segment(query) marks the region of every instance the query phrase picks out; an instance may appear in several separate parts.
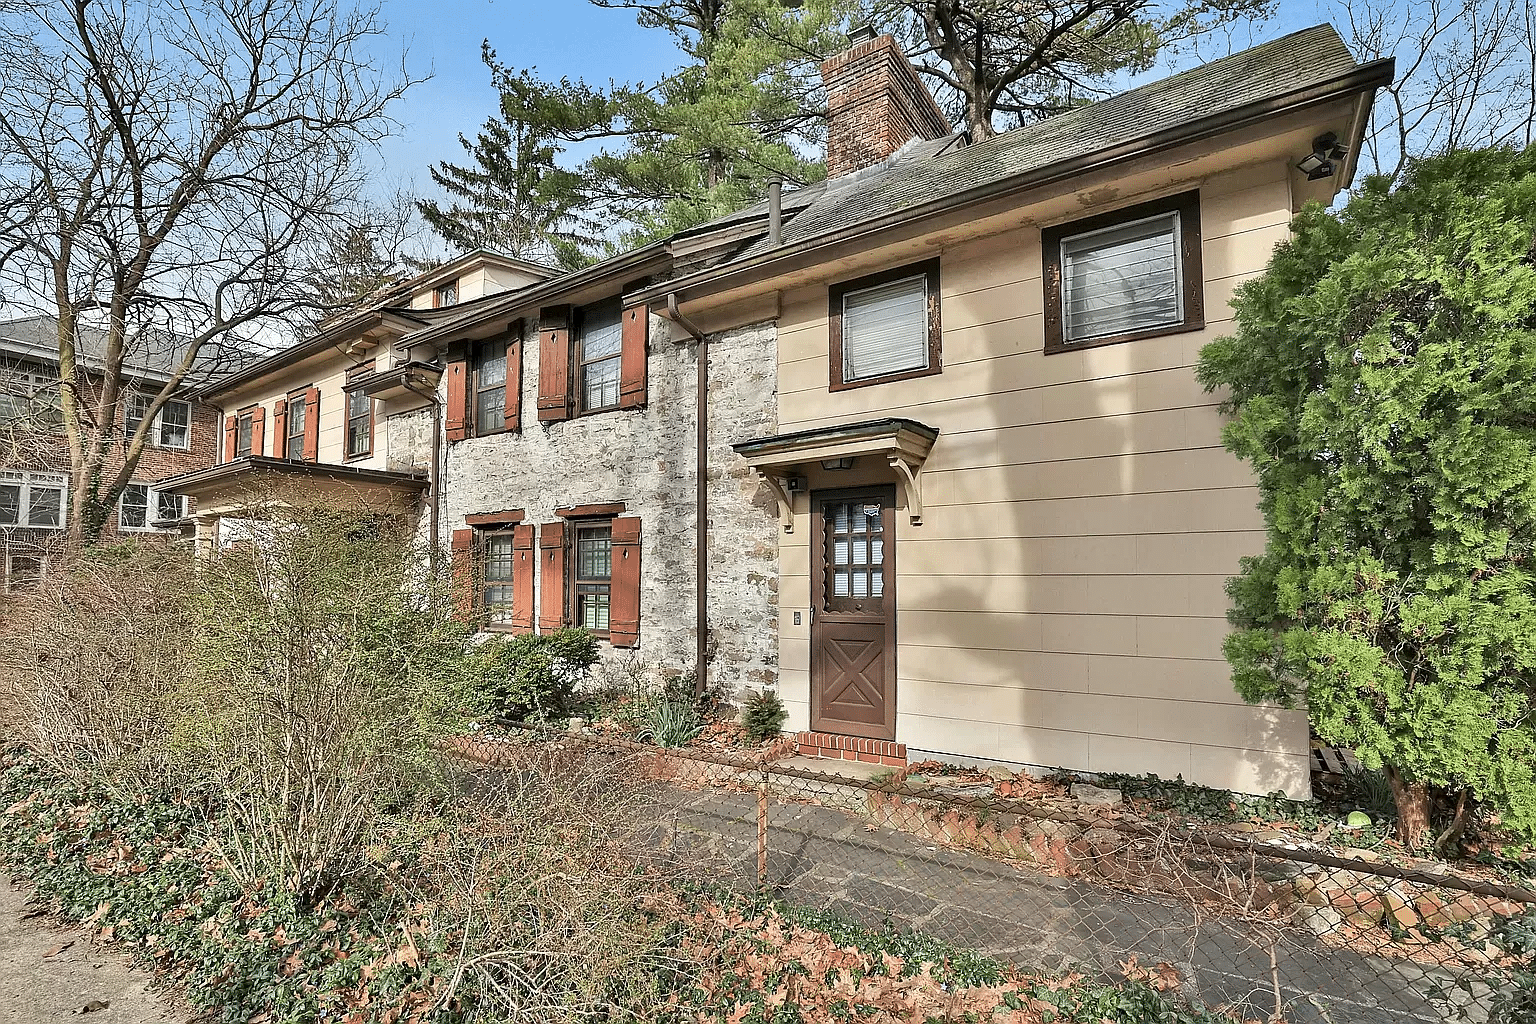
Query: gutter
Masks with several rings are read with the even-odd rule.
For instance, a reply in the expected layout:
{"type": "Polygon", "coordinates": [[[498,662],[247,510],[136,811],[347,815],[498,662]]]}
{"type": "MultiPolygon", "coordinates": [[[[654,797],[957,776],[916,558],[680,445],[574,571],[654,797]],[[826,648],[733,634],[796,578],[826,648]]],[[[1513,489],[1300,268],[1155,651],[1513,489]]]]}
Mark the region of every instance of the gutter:
{"type": "Polygon", "coordinates": [[[822,249],[862,241],[889,230],[1086,174],[1134,159],[1149,156],[1280,115],[1390,84],[1396,63],[1390,56],[1359,66],[1345,74],[1292,93],[1191,122],[1149,137],[1046,166],[1009,178],[989,182],[941,199],[933,200],[784,245],[737,262],[699,272],[635,294],[630,299],[654,303],[668,293],[682,300],[700,297],[816,262],[822,249]]]}
{"type": "Polygon", "coordinates": [[[188,397],[205,400],[224,394],[242,385],[255,381],[279,368],[336,347],[339,340],[348,336],[371,320],[381,322],[388,318],[419,323],[424,322],[398,308],[385,308],[365,311],[322,330],[319,334],[256,361],[248,366],[225,375],[188,391],[188,397]]]}
{"type": "Polygon", "coordinates": [[[680,311],[675,294],[668,293],[664,316],[683,327],[697,341],[696,450],[696,647],[695,696],[702,696],[707,688],[708,662],[708,499],[707,489],[708,453],[708,428],[709,346],[708,337],[680,311]]]}

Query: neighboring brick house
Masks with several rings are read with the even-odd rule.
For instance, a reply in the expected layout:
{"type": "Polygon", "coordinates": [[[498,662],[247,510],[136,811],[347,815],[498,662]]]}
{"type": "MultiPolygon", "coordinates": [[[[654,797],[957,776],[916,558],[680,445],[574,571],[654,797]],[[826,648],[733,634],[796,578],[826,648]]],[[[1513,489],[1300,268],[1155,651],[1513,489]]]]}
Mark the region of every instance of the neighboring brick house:
{"type": "MultiPolygon", "coordinates": [[[[70,510],[70,459],[59,412],[57,321],[40,315],[0,324],[0,590],[20,585],[41,573],[68,526],[70,510]]],[[[168,401],[157,416],[132,478],[105,524],[105,535],[174,536],[190,510],[183,498],[154,487],[159,478],[209,465],[215,462],[219,420],[217,411],[184,395],[168,401]]],[[[168,354],[140,354],[124,359],[125,392],[112,433],[115,444],[103,468],[106,473],[116,473],[123,464],[124,444],[140,423],[150,395],[167,382],[168,354]]],[[[76,343],[82,367],[80,386],[87,395],[99,379],[100,337],[85,329],[76,343]]]]}
{"type": "Polygon", "coordinates": [[[433,538],[452,551],[464,585],[462,611],[490,631],[548,631],[571,623],[595,630],[610,662],[638,657],[675,671],[696,668],[725,689],[776,685],[805,750],[896,762],[912,753],[1092,771],[1155,772],[1242,791],[1308,793],[1308,736],[1303,712],[1245,705],[1233,692],[1222,655],[1226,578],[1265,541],[1252,472],[1220,446],[1219,398],[1201,390],[1192,370],[1200,348],[1229,327],[1231,290],[1262,270],[1303,202],[1329,201],[1351,180],[1374,90],[1391,81],[1391,61],[1357,65],[1332,28],[1323,25],[975,145],[949,127],[891,38],[867,33],[823,66],[829,93],[828,179],[576,272],[515,282],[452,308],[370,308],[284,356],[208,390],[225,405],[235,463],[261,449],[281,400],[321,390],[318,460],[344,463],[346,367],[377,360],[350,392],[388,400],[389,446],[359,462],[382,472],[418,471],[427,452],[433,538]]]}

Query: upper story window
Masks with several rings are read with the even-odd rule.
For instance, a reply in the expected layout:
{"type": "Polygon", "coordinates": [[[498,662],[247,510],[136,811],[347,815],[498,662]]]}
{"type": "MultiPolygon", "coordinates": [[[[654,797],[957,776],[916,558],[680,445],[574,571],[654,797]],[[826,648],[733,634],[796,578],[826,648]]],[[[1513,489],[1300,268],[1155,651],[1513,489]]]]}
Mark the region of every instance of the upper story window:
{"type": "Polygon", "coordinates": [[[623,333],[621,304],[618,298],[580,308],[578,315],[576,353],[578,401],[578,412],[595,412],[619,407],[623,333]]]}
{"type": "Polygon", "coordinates": [[[942,372],[938,260],[930,260],[835,285],[829,290],[830,389],[837,390],[917,377],[942,372]]]}
{"type": "Polygon", "coordinates": [[[254,431],[254,409],[239,413],[237,419],[235,457],[240,458],[248,457],[252,454],[254,431]]]}
{"type": "Polygon", "coordinates": [[[284,449],[285,457],[292,461],[304,461],[305,440],[308,412],[308,405],[305,392],[301,390],[290,394],[287,398],[284,449]]]}
{"type": "MultiPolygon", "coordinates": [[[[346,400],[347,419],[346,426],[346,458],[359,459],[371,455],[374,427],[374,403],[371,397],[361,390],[347,391],[346,400]]],[[[367,376],[373,372],[376,364],[373,359],[348,369],[347,374],[349,385],[356,379],[367,376]]]]}
{"type": "MultiPolygon", "coordinates": [[[[147,443],[158,446],[185,450],[190,447],[191,406],[186,401],[168,400],[162,407],[151,426],[147,443]]],[[[147,414],[153,398],[146,394],[136,392],[129,394],[125,402],[124,425],[124,439],[132,438],[147,414]]]]}
{"type": "Polygon", "coordinates": [[[492,339],[476,343],[473,362],[474,426],[476,436],[503,431],[506,426],[507,348],[505,340],[492,339]]]}
{"type": "Polygon", "coordinates": [[[58,369],[50,364],[16,359],[0,359],[0,424],[20,422],[31,429],[58,430],[62,425],[58,369]]]}
{"type": "Polygon", "coordinates": [[[15,471],[0,471],[0,527],[23,527],[43,529],[61,529],[65,521],[67,478],[61,474],[15,471]]]}
{"type": "Polygon", "coordinates": [[[1042,231],[1045,289],[1046,353],[1203,329],[1203,286],[1198,192],[1189,192],[1042,231]]]}
{"type": "Polygon", "coordinates": [[[458,279],[436,286],[433,295],[434,307],[438,308],[455,305],[459,301],[458,292],[458,279]]]}

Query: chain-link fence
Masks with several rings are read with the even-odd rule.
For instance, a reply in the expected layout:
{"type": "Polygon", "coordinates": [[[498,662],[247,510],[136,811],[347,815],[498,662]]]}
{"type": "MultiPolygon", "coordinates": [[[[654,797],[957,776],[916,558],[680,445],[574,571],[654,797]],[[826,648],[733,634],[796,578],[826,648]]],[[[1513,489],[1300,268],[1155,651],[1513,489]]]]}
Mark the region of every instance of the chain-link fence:
{"type": "MultiPolygon", "coordinates": [[[[799,767],[721,750],[666,749],[579,733],[528,731],[509,742],[590,745],[630,754],[659,785],[654,851],[741,891],[763,893],[867,925],[911,929],[1031,970],[1125,976],[1127,963],[1158,971],[1189,1002],[1243,1019],[1310,1024],[1383,1024],[1401,1021],[1536,1022],[1536,892],[1458,874],[1444,864],[1408,869],[1278,837],[1267,839],[1140,816],[1128,810],[1000,797],[989,779],[955,769],[964,786],[892,769],[868,779],[799,767]]],[[[507,749],[505,740],[466,744],[462,752],[491,764],[507,749]]]]}

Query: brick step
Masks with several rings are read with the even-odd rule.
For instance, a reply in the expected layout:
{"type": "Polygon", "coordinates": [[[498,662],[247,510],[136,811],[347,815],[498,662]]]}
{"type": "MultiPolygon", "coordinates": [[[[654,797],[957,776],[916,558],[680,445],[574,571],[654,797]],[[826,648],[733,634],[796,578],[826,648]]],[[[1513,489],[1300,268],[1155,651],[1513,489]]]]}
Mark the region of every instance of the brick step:
{"type": "Polygon", "coordinates": [[[870,739],[818,732],[800,732],[795,736],[796,752],[803,756],[856,761],[893,767],[905,767],[907,760],[907,749],[905,744],[891,741],[870,739]]]}

